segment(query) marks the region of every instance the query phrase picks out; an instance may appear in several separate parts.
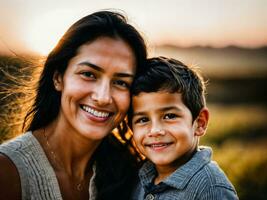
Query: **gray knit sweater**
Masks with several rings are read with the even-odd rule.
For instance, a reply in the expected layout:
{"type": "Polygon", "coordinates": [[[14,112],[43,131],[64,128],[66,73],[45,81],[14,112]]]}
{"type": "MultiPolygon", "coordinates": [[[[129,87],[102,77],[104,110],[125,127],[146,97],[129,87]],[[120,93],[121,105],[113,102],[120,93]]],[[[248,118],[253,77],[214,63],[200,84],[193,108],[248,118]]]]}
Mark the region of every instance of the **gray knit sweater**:
{"type": "MultiPolygon", "coordinates": [[[[37,140],[32,134],[32,132],[26,132],[26,133],[0,145],[0,152],[8,157],[14,163],[17,168],[20,178],[21,184],[22,200],[62,200],[59,185],[54,171],[46,156],[44,151],[41,146],[37,140]]],[[[89,188],[90,198],[88,199],[92,200],[95,199],[96,191],[93,182],[95,176],[95,172],[91,179],[89,188]]]]}

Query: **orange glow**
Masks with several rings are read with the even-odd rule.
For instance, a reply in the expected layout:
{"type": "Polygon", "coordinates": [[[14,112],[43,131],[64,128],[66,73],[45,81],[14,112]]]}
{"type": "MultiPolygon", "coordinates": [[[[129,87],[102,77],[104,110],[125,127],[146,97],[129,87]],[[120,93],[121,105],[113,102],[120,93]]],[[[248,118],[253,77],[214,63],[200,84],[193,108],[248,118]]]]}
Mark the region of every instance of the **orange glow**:
{"type": "Polygon", "coordinates": [[[41,54],[43,55],[47,55],[55,46],[60,38],[71,24],[75,20],[69,12],[65,11],[60,11],[58,10],[53,12],[49,12],[44,15],[37,16],[29,22],[28,26],[29,28],[25,30],[26,42],[28,44],[29,48],[36,52],[41,54]]]}

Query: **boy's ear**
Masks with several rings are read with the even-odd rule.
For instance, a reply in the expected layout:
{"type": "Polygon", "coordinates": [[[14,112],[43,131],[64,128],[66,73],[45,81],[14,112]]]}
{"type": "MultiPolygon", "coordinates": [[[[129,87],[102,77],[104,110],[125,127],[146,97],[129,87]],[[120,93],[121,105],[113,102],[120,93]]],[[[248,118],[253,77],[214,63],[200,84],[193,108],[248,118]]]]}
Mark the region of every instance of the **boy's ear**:
{"type": "Polygon", "coordinates": [[[209,112],[207,108],[203,108],[200,112],[198,116],[195,121],[196,125],[195,134],[197,136],[201,136],[205,134],[207,128],[209,117],[209,112]]]}
{"type": "Polygon", "coordinates": [[[63,79],[62,74],[61,74],[57,71],[56,70],[53,76],[53,81],[55,89],[55,90],[60,91],[62,91],[63,87],[63,79]]]}

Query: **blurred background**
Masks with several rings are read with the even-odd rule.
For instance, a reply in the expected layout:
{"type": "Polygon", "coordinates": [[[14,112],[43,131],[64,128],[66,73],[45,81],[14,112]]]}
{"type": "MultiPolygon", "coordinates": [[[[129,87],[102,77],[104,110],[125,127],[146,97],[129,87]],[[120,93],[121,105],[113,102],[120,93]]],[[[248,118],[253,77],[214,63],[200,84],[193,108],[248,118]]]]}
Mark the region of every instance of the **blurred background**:
{"type": "Polygon", "coordinates": [[[70,25],[78,19],[90,13],[103,9],[114,9],[125,13],[130,21],[143,35],[149,47],[149,57],[161,55],[175,58],[182,61],[191,66],[198,67],[207,81],[207,100],[211,115],[208,131],[201,140],[201,144],[213,147],[214,151],[213,159],[217,161],[234,185],[241,200],[255,199],[260,200],[267,199],[267,156],[266,152],[267,138],[267,0],[203,0],[199,1],[191,0],[134,0],[111,0],[107,1],[77,0],[73,1],[59,0],[55,1],[49,0],[44,1],[36,0],[0,0],[0,143],[21,133],[22,121],[25,112],[32,101],[34,94],[32,89],[42,67],[42,63],[49,52],[70,25]]]}

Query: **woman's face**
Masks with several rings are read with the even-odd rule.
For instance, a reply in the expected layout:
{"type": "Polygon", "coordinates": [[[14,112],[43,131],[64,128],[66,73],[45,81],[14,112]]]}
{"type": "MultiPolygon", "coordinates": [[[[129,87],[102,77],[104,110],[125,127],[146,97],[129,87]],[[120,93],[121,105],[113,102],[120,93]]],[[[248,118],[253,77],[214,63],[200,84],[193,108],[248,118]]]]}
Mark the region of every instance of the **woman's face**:
{"type": "Polygon", "coordinates": [[[61,125],[65,126],[67,131],[72,131],[84,136],[89,139],[95,140],[99,140],[104,137],[123,120],[129,107],[130,99],[129,87],[132,83],[136,65],[135,56],[129,45],[120,39],[115,39],[108,37],[100,37],[95,40],[79,47],[76,56],[71,59],[63,76],[57,73],[54,77],[55,88],[62,93],[61,98],[61,106],[58,120],[61,125]]]}

